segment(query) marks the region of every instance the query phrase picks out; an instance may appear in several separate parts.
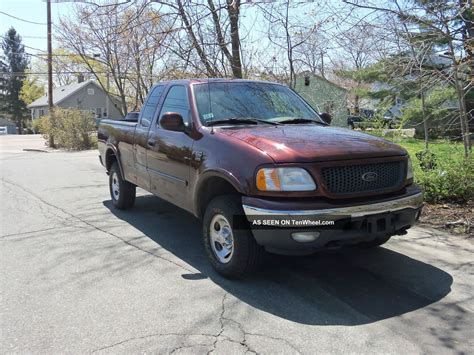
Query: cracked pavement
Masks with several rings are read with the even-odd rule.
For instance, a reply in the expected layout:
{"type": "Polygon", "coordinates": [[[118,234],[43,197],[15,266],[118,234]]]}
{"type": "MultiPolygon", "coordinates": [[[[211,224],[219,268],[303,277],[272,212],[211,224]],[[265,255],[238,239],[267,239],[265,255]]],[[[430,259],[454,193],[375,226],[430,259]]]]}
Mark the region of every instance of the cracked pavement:
{"type": "Polygon", "coordinates": [[[384,353],[472,353],[474,329],[473,273],[473,241],[417,226],[405,236],[393,238],[385,247],[374,250],[349,249],[324,252],[308,257],[285,257],[268,255],[263,270],[249,280],[231,281],[221,278],[210,268],[201,245],[201,225],[191,215],[141,190],[134,209],[127,211],[115,211],[111,205],[105,171],[99,164],[97,151],[77,152],[43,152],[22,150],[32,139],[37,146],[38,137],[25,136],[10,141],[0,138],[0,352],[71,353],[245,354],[384,353]]]}

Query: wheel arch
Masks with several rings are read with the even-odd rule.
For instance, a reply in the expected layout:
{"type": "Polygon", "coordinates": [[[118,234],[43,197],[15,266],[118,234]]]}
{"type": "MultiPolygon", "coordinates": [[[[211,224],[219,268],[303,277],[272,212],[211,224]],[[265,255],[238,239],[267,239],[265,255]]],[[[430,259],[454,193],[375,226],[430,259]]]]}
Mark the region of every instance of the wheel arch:
{"type": "Polygon", "coordinates": [[[108,174],[110,170],[113,163],[117,161],[122,178],[124,174],[121,163],[120,158],[118,151],[114,145],[108,144],[106,149],[105,158],[105,166],[108,174]]]}
{"type": "Polygon", "coordinates": [[[195,213],[197,217],[202,218],[205,212],[206,207],[213,198],[224,195],[243,195],[241,185],[234,176],[220,171],[209,171],[204,174],[198,183],[195,194],[195,213]]]}

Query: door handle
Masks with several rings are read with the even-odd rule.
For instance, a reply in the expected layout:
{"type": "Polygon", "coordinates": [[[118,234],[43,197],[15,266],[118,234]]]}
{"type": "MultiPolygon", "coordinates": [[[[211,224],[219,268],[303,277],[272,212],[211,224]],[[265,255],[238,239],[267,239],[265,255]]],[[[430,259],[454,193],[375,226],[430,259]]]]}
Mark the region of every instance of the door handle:
{"type": "Polygon", "coordinates": [[[151,147],[154,147],[155,145],[155,141],[150,139],[150,140],[147,141],[147,145],[151,147]]]}

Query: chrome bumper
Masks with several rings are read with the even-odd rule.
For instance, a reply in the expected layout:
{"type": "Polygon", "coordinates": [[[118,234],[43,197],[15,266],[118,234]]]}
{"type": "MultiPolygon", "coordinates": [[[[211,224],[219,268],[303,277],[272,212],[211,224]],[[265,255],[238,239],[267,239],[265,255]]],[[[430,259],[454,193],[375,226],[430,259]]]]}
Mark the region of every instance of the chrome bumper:
{"type": "Polygon", "coordinates": [[[325,209],[311,210],[274,210],[264,209],[246,205],[244,203],[243,208],[247,217],[256,216],[310,216],[331,216],[335,217],[339,216],[344,217],[360,217],[397,211],[409,208],[412,209],[417,209],[421,207],[423,203],[423,198],[422,193],[418,193],[402,198],[377,203],[351,206],[325,209]]]}

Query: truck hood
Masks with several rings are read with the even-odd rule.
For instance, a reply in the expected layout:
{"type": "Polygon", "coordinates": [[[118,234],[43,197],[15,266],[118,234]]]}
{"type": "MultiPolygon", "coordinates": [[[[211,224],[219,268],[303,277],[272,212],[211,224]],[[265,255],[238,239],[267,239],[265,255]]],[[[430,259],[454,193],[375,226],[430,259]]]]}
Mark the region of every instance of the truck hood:
{"type": "Polygon", "coordinates": [[[380,138],[348,129],[308,124],[296,124],[292,125],[239,127],[225,128],[218,129],[220,133],[240,140],[259,149],[267,154],[277,163],[326,161],[393,156],[402,156],[407,154],[406,150],[395,144],[380,138]]]}

